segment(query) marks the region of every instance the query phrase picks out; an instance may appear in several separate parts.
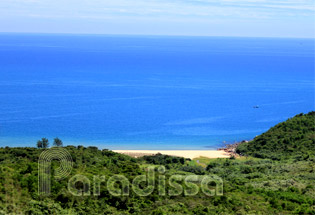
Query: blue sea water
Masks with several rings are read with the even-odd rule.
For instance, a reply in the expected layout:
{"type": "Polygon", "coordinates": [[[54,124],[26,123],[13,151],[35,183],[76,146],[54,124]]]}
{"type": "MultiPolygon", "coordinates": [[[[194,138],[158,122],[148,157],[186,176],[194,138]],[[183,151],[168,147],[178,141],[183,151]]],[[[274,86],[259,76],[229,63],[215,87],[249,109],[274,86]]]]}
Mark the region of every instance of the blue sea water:
{"type": "Polygon", "coordinates": [[[21,34],[2,34],[0,36],[0,146],[35,146],[37,140],[43,137],[50,138],[59,137],[68,145],[95,145],[101,148],[118,149],[212,149],[230,142],[252,139],[276,124],[302,112],[306,113],[315,109],[314,104],[314,70],[314,39],[231,38],[209,37],[118,36],[21,34]],[[259,108],[252,108],[258,104],[259,108]]]}

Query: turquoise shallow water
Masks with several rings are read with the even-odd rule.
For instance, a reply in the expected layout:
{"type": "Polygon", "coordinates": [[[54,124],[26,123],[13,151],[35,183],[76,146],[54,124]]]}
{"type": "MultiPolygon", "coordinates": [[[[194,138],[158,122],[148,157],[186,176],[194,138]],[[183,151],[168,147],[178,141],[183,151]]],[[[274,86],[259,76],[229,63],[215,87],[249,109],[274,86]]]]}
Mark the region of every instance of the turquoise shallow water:
{"type": "Polygon", "coordinates": [[[222,145],[223,141],[230,142],[253,138],[278,123],[299,113],[314,110],[314,40],[308,39],[221,38],[211,37],[164,37],[142,36],[106,36],[15,34],[0,34],[0,146],[35,146],[36,140],[42,137],[53,138],[57,136],[67,144],[97,145],[102,148],[119,149],[211,149],[222,145]]]}

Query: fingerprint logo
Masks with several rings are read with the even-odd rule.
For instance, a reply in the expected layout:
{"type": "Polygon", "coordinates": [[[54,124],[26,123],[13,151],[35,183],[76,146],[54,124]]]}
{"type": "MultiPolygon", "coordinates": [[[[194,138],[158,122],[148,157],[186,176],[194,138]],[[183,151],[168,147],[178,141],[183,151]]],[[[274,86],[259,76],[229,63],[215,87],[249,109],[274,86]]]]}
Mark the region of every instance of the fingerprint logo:
{"type": "Polygon", "coordinates": [[[40,155],[38,163],[38,189],[39,195],[50,195],[51,191],[51,163],[53,160],[57,160],[60,162],[60,166],[54,171],[54,177],[56,180],[60,180],[65,178],[68,177],[71,172],[73,164],[71,155],[70,154],[66,149],[58,147],[54,147],[47,150],[43,151],[40,155]]]}

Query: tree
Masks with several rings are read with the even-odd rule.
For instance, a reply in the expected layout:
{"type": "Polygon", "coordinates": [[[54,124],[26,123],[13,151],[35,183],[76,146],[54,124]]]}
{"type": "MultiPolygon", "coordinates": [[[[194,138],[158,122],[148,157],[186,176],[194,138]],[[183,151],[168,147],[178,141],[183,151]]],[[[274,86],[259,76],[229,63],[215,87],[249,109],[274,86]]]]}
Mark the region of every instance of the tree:
{"type": "Polygon", "coordinates": [[[43,148],[48,148],[49,146],[49,142],[47,138],[42,138],[43,148]]]}
{"type": "Polygon", "coordinates": [[[53,145],[57,147],[62,147],[63,145],[63,141],[57,137],[54,139],[54,141],[53,145]]]}
{"type": "Polygon", "coordinates": [[[37,143],[37,148],[43,148],[43,145],[41,140],[38,140],[37,143]]]}
{"type": "Polygon", "coordinates": [[[37,141],[37,147],[40,148],[48,148],[49,146],[49,142],[47,138],[42,138],[42,139],[37,141]]]}

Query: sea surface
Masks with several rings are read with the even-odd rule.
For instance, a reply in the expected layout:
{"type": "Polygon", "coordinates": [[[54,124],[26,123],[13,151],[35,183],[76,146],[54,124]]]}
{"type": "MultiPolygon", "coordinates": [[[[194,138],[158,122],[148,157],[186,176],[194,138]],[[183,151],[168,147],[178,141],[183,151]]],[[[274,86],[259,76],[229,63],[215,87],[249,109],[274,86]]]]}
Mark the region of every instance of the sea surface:
{"type": "Polygon", "coordinates": [[[276,124],[300,113],[306,113],[315,109],[314,39],[246,38],[143,36],[93,35],[14,34],[1,33],[0,38],[0,147],[9,146],[35,146],[38,139],[45,136],[52,142],[54,137],[60,137],[66,145],[94,145],[100,148],[117,149],[214,149],[226,143],[251,139],[264,132],[276,124]]]}

